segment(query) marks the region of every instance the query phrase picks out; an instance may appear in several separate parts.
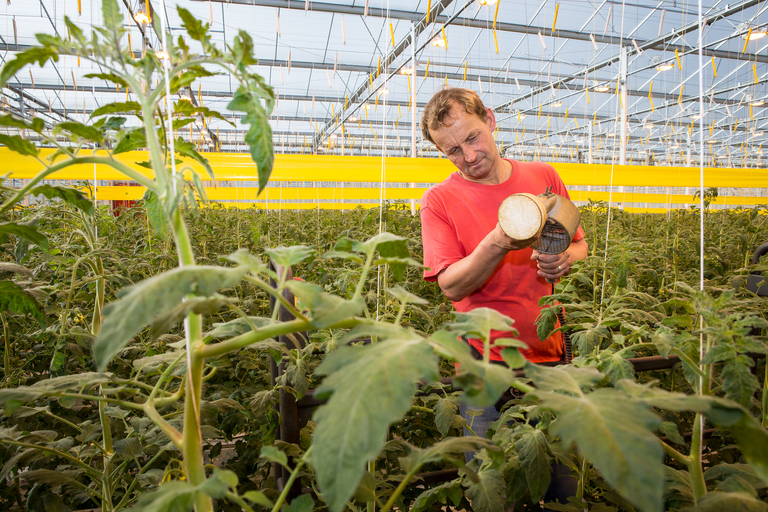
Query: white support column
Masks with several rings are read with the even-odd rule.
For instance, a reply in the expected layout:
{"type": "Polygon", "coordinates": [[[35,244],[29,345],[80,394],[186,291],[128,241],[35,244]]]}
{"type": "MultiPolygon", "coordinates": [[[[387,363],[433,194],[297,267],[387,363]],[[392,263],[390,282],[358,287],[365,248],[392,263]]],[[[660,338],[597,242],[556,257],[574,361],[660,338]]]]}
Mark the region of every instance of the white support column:
{"type": "MultiPolygon", "coordinates": [[[[416,158],[416,145],[417,123],[416,91],[417,87],[416,80],[417,75],[416,52],[417,39],[415,22],[412,21],[411,31],[412,39],[412,53],[411,66],[412,70],[411,79],[411,137],[410,154],[411,158],[416,158]]],[[[412,215],[416,215],[416,200],[411,198],[410,202],[412,215]]],[[[415,188],[416,183],[410,183],[410,188],[415,188]]]]}
{"type": "Polygon", "coordinates": [[[626,46],[622,46],[620,56],[620,71],[621,75],[620,82],[620,105],[621,109],[620,116],[620,165],[626,165],[627,133],[627,86],[626,82],[627,78],[627,65],[628,55],[626,46]]]}

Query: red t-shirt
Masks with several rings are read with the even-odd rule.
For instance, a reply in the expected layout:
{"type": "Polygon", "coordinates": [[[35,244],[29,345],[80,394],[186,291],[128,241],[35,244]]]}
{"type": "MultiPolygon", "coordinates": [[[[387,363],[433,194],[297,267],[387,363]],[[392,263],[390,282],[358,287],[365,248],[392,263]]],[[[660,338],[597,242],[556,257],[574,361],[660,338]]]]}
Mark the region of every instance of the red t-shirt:
{"type": "MultiPolygon", "coordinates": [[[[570,198],[557,172],[550,165],[539,162],[519,162],[508,160],[512,165],[512,174],[506,182],[496,185],[481,184],[465,180],[455,171],[445,181],[427,191],[421,201],[422,234],[426,280],[435,281],[441,271],[472,253],[479,244],[495,227],[498,221],[498,209],[502,201],[512,194],[525,192],[538,195],[551,186],[554,193],[570,198]]],[[[519,333],[518,337],[531,348],[522,354],[532,362],[558,361],[563,353],[562,337],[559,332],[542,342],[538,338],[535,321],[540,311],[538,304],[540,297],[551,294],[551,284],[537,274],[537,262],[531,260],[532,248],[511,252],[507,254],[484,285],[462,300],[453,304],[456,311],[465,312],[481,307],[492,308],[515,320],[514,327],[519,333]]],[[[484,348],[481,340],[470,340],[471,344],[482,353],[484,348]]],[[[490,359],[500,360],[500,349],[493,347],[490,359]]],[[[508,333],[493,331],[492,338],[511,337],[508,333]]],[[[573,240],[579,240],[585,236],[580,226],[573,240]]]]}

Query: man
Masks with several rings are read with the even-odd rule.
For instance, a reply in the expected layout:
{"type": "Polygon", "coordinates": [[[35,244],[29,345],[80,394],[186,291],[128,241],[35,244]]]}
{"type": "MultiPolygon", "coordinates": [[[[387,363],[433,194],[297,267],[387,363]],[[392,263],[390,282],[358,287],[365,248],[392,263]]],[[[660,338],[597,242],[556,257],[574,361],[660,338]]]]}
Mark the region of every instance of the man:
{"type": "MultiPolygon", "coordinates": [[[[580,226],[568,250],[558,255],[540,254],[528,247],[531,241],[518,241],[507,236],[498,224],[497,214],[500,203],[511,194],[525,192],[538,195],[551,186],[554,193],[569,197],[564,185],[552,166],[540,162],[524,163],[500,158],[493,135],[496,125],[493,109],[485,108],[475,91],[450,87],[435,94],[425,108],[421,122],[422,135],[448,157],[458,170],[441,183],[425,192],[421,204],[422,234],[424,251],[425,279],[436,280],[457,311],[464,312],[481,307],[492,308],[515,320],[518,337],[530,347],[522,353],[532,362],[559,361],[564,352],[560,332],[543,341],[538,340],[535,321],[540,311],[538,300],[552,291],[546,279],[555,280],[567,274],[575,262],[586,257],[589,250],[580,226]]],[[[489,423],[498,419],[498,413],[492,405],[472,420],[474,433],[484,437],[489,423]]],[[[477,353],[482,354],[484,344],[479,340],[468,340],[477,353]]],[[[500,349],[492,347],[490,360],[501,360],[500,349]]],[[[494,332],[491,339],[510,336],[506,333],[494,332]]],[[[466,416],[466,408],[462,407],[462,416],[466,416]]]]}

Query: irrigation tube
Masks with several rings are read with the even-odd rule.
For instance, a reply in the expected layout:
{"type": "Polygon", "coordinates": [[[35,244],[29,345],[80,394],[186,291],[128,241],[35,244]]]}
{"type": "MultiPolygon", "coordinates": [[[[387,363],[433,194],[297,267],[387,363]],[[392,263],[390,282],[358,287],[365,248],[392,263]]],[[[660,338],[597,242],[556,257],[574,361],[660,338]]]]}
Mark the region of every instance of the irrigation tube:
{"type": "MultiPolygon", "coordinates": [[[[704,31],[702,0],[698,0],[698,12],[699,36],[698,47],[699,103],[700,113],[699,134],[700,156],[699,160],[700,178],[700,199],[699,203],[700,223],[700,291],[704,291],[704,180],[704,128],[705,123],[703,72],[703,29],[704,31]]],[[[700,361],[704,358],[703,317],[700,317],[700,326],[701,330],[699,351],[700,361]]],[[[704,422],[703,415],[700,415],[700,429],[699,450],[703,450],[703,432],[704,422]]],[[[699,391],[703,390],[703,377],[699,375],[699,391]]]]}

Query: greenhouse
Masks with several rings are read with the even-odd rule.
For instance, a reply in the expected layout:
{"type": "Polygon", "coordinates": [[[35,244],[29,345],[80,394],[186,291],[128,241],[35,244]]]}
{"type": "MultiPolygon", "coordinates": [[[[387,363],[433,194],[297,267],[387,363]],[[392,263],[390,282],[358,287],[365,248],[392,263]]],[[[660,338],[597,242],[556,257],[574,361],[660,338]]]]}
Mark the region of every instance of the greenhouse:
{"type": "Polygon", "coordinates": [[[646,3],[608,0],[6,0],[0,59],[0,354],[0,510],[24,512],[216,512],[563,511],[569,512],[768,511],[768,160],[762,148],[768,137],[768,6],[756,0],[646,3]]]}

